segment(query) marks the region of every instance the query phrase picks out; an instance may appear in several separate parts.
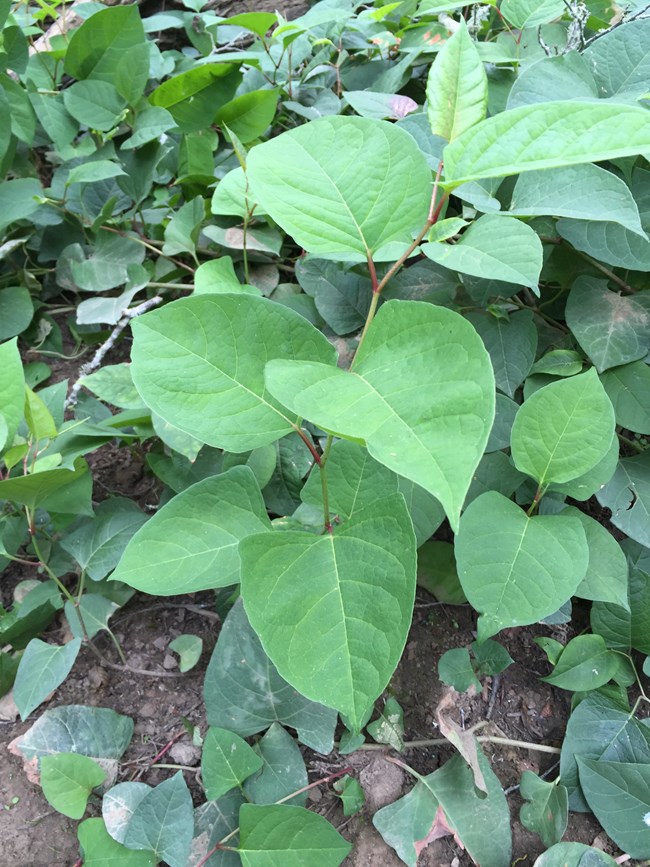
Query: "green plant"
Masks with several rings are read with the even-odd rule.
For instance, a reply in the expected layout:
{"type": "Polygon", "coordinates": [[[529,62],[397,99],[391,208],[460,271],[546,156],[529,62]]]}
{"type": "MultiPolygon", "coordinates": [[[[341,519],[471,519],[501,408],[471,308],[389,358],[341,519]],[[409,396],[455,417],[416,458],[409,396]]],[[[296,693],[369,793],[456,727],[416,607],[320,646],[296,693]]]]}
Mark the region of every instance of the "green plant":
{"type": "MultiPolygon", "coordinates": [[[[154,788],[123,782],[105,794],[103,818],[79,826],[84,854],[184,866],[198,836],[203,864],[340,864],[350,848],[329,824],[304,808],[306,768],[285,723],[313,750],[329,753],[340,713],[342,753],[364,746],[365,730],[380,744],[404,745],[396,699],[365,729],[405,649],[418,580],[444,602],[469,602],[478,614],[476,643],[441,657],[440,678],[460,689],[477,688],[483,675],[497,676],[512,660],[492,638],[508,628],[569,621],[572,597],[591,601],[591,634],[540,641],[554,670],[545,680],[575,694],[557,781],[522,778],[522,820],[549,847],[537,865],[614,863],[580,844],[560,844],[568,810],[592,810],[615,843],[634,858],[650,857],[650,736],[638,709],[648,700],[633,652],[650,653],[648,535],[650,293],[650,188],[645,17],[600,34],[600,4],[584,27],[564,3],[538,5],[516,0],[453,19],[438,13],[470,4],[406,3],[365,8],[344,0],[319,4],[295,23],[257,12],[215,22],[208,12],[173,14],[194,46],[195,59],[148,44],[135,6],[95,10],[61,51],[48,52],[41,68],[19,51],[3,86],[6,100],[25,109],[4,139],[5,163],[14,176],[0,186],[11,233],[4,292],[11,309],[33,304],[14,280],[30,268],[31,250],[55,265],[58,288],[94,294],[76,306],[76,328],[133,325],[132,361],[87,373],[79,382],[121,412],[115,417],[96,399],[79,400],[75,421],[63,422],[63,392],[27,391],[15,341],[3,344],[4,518],[3,555],[22,560],[26,528],[34,557],[49,577],[0,623],[32,618],[12,647],[23,650],[14,695],[24,718],[67,676],[76,655],[135,589],[162,596],[224,588],[232,603],[205,678],[206,733],[202,769],[207,801],[195,814],[181,774],[154,788]],[[151,518],[114,499],[70,526],[65,494],[89,475],[81,456],[116,435],[124,442],[159,437],[148,465],[167,486],[169,499],[151,518]],[[56,154],[54,177],[45,191],[24,152],[48,136],[56,154]],[[74,640],[59,648],[35,638],[64,601],[74,640]],[[627,539],[621,544],[592,516],[596,500],[627,539]],[[234,51],[220,29],[251,32],[252,44],[234,51]],[[126,52],[137,73],[126,79],[116,57],[126,52]],[[131,820],[116,823],[113,802],[128,804],[131,820]],[[455,542],[430,540],[446,519],[455,542]],[[61,577],[72,570],[79,576],[73,593],[61,577]],[[291,771],[284,786],[273,780],[278,767],[291,771]],[[138,292],[149,295],[143,306],[129,307],[138,292]],[[63,225],[64,245],[47,232],[63,225]],[[61,64],[73,83],[61,90],[61,64]],[[242,740],[268,729],[253,747],[242,740]],[[153,821],[173,810],[174,822],[153,821]]],[[[375,826],[407,865],[426,843],[453,832],[482,867],[505,867],[512,857],[507,801],[479,743],[500,739],[459,729],[441,710],[437,724],[458,753],[434,774],[419,775],[411,793],[374,815],[375,826]]],[[[95,776],[68,754],[102,755],[60,745],[43,790],[53,806],[82,816],[95,776]],[[61,777],[72,780],[70,793],[56,790],[61,777]]],[[[22,46],[23,29],[12,21],[2,33],[22,46]]],[[[10,337],[29,331],[18,314],[10,337]]],[[[172,24],[154,15],[146,31],[172,24]]]]}

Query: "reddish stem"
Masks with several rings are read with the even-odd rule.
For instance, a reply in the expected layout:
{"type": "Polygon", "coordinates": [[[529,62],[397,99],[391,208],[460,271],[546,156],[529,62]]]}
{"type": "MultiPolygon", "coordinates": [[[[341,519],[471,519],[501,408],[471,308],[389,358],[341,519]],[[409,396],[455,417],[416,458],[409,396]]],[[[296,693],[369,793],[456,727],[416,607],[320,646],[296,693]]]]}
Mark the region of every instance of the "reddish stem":
{"type": "Polygon", "coordinates": [[[372,289],[373,293],[377,293],[378,289],[378,280],[375,266],[374,262],[370,253],[368,253],[367,261],[370,275],[371,279],[372,289]]]}
{"type": "Polygon", "coordinates": [[[169,751],[173,744],[186,734],[186,730],[182,730],[175,735],[155,756],[151,761],[147,767],[141,769],[133,779],[137,781],[142,777],[147,768],[153,765],[157,762],[169,751]]]}
{"type": "Polygon", "coordinates": [[[321,462],[321,457],[315,447],[313,443],[307,435],[297,426],[294,427],[295,431],[301,438],[309,450],[313,457],[316,464],[320,466],[321,462]]]}

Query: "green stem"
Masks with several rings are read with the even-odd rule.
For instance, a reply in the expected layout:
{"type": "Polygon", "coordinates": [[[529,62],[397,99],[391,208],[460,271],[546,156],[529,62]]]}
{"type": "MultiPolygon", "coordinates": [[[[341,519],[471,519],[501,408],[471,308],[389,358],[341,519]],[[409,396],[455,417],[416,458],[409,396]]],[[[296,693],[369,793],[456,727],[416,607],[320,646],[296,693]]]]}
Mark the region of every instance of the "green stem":
{"type": "Polygon", "coordinates": [[[321,483],[323,504],[324,527],[326,532],[331,533],[333,529],[330,518],[329,503],[329,496],[326,466],[333,440],[333,435],[329,434],[320,461],[319,467],[321,483]]]}
{"type": "Polygon", "coordinates": [[[535,514],[539,506],[539,504],[545,493],[547,488],[547,486],[540,484],[537,489],[532,502],[527,512],[527,516],[530,517],[535,514]]]}

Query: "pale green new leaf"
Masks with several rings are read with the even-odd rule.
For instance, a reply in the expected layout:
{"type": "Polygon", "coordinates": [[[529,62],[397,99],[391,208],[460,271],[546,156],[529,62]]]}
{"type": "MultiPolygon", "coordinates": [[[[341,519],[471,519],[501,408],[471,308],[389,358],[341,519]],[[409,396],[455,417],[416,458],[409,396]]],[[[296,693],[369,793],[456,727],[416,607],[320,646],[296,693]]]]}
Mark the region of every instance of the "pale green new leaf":
{"type": "Polygon", "coordinates": [[[145,403],[165,420],[207,444],[237,452],[247,451],[273,442],[292,430],[294,421],[268,393],[264,383],[264,368],[270,359],[298,359],[333,364],[337,355],[327,339],[300,315],[286,307],[251,295],[204,295],[180,300],[133,321],[134,338],[132,372],[134,382],[145,403]]]}
{"type": "Polygon", "coordinates": [[[17,344],[17,339],[15,338],[0,345],[0,391],[2,398],[0,405],[0,415],[4,421],[5,437],[0,432],[0,449],[11,446],[16,432],[24,414],[25,392],[25,383],[22,363],[17,344]]]}
{"type": "Polygon", "coordinates": [[[154,854],[150,852],[137,851],[128,849],[115,840],[109,835],[101,818],[89,818],[78,826],[78,837],[84,859],[83,864],[87,867],[154,867],[158,863],[154,854]]]}
{"type": "Polygon", "coordinates": [[[568,482],[588,472],[602,460],[610,449],[615,423],[613,408],[599,380],[595,370],[591,369],[586,373],[553,382],[532,394],[519,409],[513,425],[511,439],[512,455],[516,468],[536,479],[540,485],[568,482]]]}
{"type": "Polygon", "coordinates": [[[488,82],[484,66],[474,42],[469,35],[463,18],[461,18],[461,26],[444,44],[430,68],[426,89],[428,117],[433,134],[451,141],[485,118],[487,110],[488,82]]]}
{"type": "Polygon", "coordinates": [[[464,182],[490,177],[499,177],[532,170],[599,161],[644,153],[650,151],[650,128],[647,111],[642,107],[598,102],[563,101],[527,105],[497,114],[468,131],[444,149],[445,183],[454,187],[464,182]]]}
{"type": "Polygon", "coordinates": [[[58,812],[73,819],[80,819],[84,814],[89,796],[93,789],[101,785],[106,777],[105,771],[89,757],[72,753],[60,753],[44,757],[40,761],[40,779],[45,798],[58,812]]]}
{"type": "Polygon", "coordinates": [[[512,26],[518,29],[537,27],[552,21],[557,18],[561,17],[566,8],[563,0],[525,0],[503,0],[501,7],[502,14],[512,26]]]}
{"type": "Polygon", "coordinates": [[[341,711],[357,731],[365,720],[365,715],[386,685],[402,653],[410,624],[416,580],[415,538],[403,498],[395,493],[368,507],[330,533],[318,536],[305,532],[294,531],[250,537],[239,544],[242,561],[242,594],[250,622],[280,674],[306,697],[341,711]]]}
{"type": "Polygon", "coordinates": [[[422,245],[421,250],[427,257],[449,269],[474,276],[527,286],[537,293],[539,277],[542,265],[542,245],[538,235],[526,224],[514,218],[495,214],[486,214],[474,221],[455,244],[429,243],[422,245]]]}
{"type": "Polygon", "coordinates": [[[121,581],[137,589],[157,595],[173,595],[235,584],[239,582],[240,570],[239,542],[249,535],[270,531],[271,526],[258,485],[250,468],[241,466],[203,480],[181,492],[156,513],[131,539],[117,568],[110,579],[121,581]]]}
{"type": "Polygon", "coordinates": [[[244,867],[304,867],[310,865],[321,867],[338,867],[350,851],[352,847],[325,818],[315,813],[295,805],[263,805],[243,804],[240,810],[240,842],[237,850],[244,867]]]}
{"type": "Polygon", "coordinates": [[[646,859],[650,853],[650,765],[632,762],[596,761],[578,757],[578,763],[580,783],[587,802],[605,831],[618,847],[635,859],[646,859]]]}
{"type": "Polygon", "coordinates": [[[264,761],[243,739],[233,732],[225,729],[212,727],[208,729],[203,748],[201,766],[202,777],[208,800],[216,800],[234,787],[240,787],[245,780],[262,767],[264,761]]]}
{"type": "Polygon", "coordinates": [[[35,638],[28,644],[21,658],[14,685],[14,699],[23,720],[54,690],[64,681],[73,666],[81,646],[81,639],[76,637],[63,646],[52,645],[35,638]]]}
{"type": "Polygon", "coordinates": [[[519,216],[531,216],[550,215],[566,218],[618,223],[631,231],[645,238],[645,233],[641,225],[638,207],[627,185],[616,175],[597,166],[590,163],[523,173],[517,180],[508,213],[519,216]]]}
{"type": "Polygon", "coordinates": [[[354,373],[324,364],[273,362],[267,366],[267,385],[272,394],[298,415],[348,438],[365,440],[370,454],[379,462],[433,494],[445,508],[453,529],[457,528],[460,511],[471,480],[485,448],[494,416],[494,379],[488,355],[474,328],[454,311],[421,302],[389,301],[378,311],[357,354],[354,373]]]}
{"type": "MultiPolygon", "coordinates": [[[[382,260],[381,248],[393,241],[410,243],[413,235],[424,225],[429,207],[431,174],[424,156],[411,136],[393,124],[364,118],[336,116],[323,118],[284,133],[252,149],[247,162],[247,173],[253,196],[270,216],[305,250],[318,255],[335,254],[341,259],[364,262],[369,255],[382,260]]],[[[386,259],[393,259],[392,253],[386,253],[386,259]]]]}
{"type": "Polygon", "coordinates": [[[191,670],[197,663],[201,655],[203,648],[203,638],[192,634],[183,634],[178,636],[168,644],[169,649],[174,651],[180,656],[179,671],[184,672],[191,670]]]}
{"type": "Polygon", "coordinates": [[[478,637],[480,642],[507,627],[531,624],[553,613],[571,597],[585,575],[589,554],[586,538],[580,522],[571,516],[542,516],[528,517],[521,508],[497,492],[489,491],[472,502],[462,516],[455,547],[459,578],[468,601],[479,612],[478,637]]]}

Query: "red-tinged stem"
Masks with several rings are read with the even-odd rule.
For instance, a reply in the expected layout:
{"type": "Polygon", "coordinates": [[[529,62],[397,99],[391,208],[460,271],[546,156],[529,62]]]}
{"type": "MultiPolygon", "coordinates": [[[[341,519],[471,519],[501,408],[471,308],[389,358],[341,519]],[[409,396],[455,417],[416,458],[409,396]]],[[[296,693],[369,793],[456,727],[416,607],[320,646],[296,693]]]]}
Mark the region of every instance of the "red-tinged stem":
{"type": "MultiPolygon", "coordinates": [[[[173,744],[186,734],[186,730],[182,730],[175,735],[155,756],[150,762],[148,767],[155,765],[171,748],[173,744]]],[[[141,769],[133,779],[136,781],[140,779],[147,769],[146,767],[141,769]]]]}
{"type": "Polygon", "coordinates": [[[369,251],[367,258],[368,266],[370,274],[373,294],[378,291],[378,280],[377,276],[376,269],[371,253],[369,251]]]}
{"type": "Polygon", "coordinates": [[[372,286],[372,298],[355,357],[352,362],[351,369],[353,369],[358,353],[376,313],[380,294],[390,280],[397,272],[421,243],[430,229],[437,221],[443,206],[449,194],[445,193],[438,204],[436,204],[439,183],[444,163],[440,160],[433,187],[428,216],[424,226],[421,231],[406,251],[391,267],[378,283],[374,262],[368,253],[368,264],[372,286]]]}
{"type": "Polygon", "coordinates": [[[316,464],[320,466],[321,462],[321,457],[315,447],[313,443],[310,439],[299,426],[295,425],[294,429],[301,438],[309,450],[313,457],[316,464]]]}
{"type": "MultiPolygon", "coordinates": [[[[275,802],[276,806],[284,803],[303,793],[321,785],[331,782],[353,771],[352,767],[347,767],[324,778],[320,779],[293,792],[281,799],[275,802]]],[[[203,867],[207,862],[217,851],[224,850],[234,851],[231,848],[224,845],[238,833],[239,826],[232,831],[211,849],[196,865],[196,867],[203,867]]]]}

